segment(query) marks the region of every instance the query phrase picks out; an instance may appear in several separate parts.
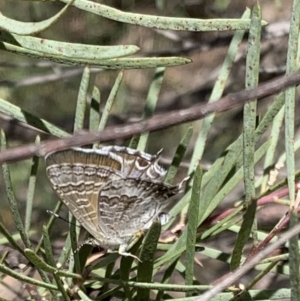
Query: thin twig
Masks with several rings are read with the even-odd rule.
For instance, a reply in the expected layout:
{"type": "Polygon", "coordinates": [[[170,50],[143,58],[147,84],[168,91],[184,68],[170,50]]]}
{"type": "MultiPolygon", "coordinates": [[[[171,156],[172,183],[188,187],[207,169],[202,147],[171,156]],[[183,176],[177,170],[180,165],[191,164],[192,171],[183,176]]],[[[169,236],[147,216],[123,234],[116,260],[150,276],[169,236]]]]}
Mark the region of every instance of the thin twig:
{"type": "Polygon", "coordinates": [[[277,241],[272,244],[268,245],[265,249],[258,253],[250,260],[226,277],[219,283],[196,299],[194,300],[201,301],[208,301],[238,280],[249,271],[263,259],[290,239],[296,235],[300,233],[300,224],[284,233],[277,241]]]}
{"type": "Polygon", "coordinates": [[[45,156],[47,153],[76,146],[91,144],[97,141],[105,142],[118,139],[128,138],[136,134],[164,129],[187,122],[201,119],[213,113],[219,112],[223,112],[242,105],[246,102],[255,99],[260,99],[280,92],[289,87],[300,84],[300,71],[291,75],[276,78],[261,85],[254,89],[240,91],[240,92],[229,94],[215,102],[204,105],[198,105],[186,109],[160,114],[146,120],[136,123],[119,126],[110,126],[100,132],[94,132],[82,131],[66,138],[58,139],[44,142],[38,145],[32,144],[11,149],[6,150],[0,153],[0,163],[9,162],[30,158],[34,155],[39,156],[45,156]]]}

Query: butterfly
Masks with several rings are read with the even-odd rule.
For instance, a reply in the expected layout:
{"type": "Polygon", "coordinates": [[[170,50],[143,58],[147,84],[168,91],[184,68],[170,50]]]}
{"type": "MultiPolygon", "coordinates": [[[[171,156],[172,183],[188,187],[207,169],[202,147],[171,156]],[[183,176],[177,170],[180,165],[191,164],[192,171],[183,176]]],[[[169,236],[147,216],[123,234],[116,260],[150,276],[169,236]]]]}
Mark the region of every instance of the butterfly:
{"type": "Polygon", "coordinates": [[[46,173],[54,190],[65,205],[78,221],[92,236],[88,243],[100,246],[110,252],[118,251],[119,255],[137,257],[126,251],[129,245],[136,237],[150,228],[154,220],[159,219],[164,225],[168,220],[168,215],[163,211],[169,204],[168,199],[180,192],[184,181],[177,185],[169,185],[162,182],[167,172],[158,164],[160,152],[155,155],[150,154],[125,147],[113,146],[108,146],[98,149],[75,148],[54,152],[46,155],[46,173]]]}

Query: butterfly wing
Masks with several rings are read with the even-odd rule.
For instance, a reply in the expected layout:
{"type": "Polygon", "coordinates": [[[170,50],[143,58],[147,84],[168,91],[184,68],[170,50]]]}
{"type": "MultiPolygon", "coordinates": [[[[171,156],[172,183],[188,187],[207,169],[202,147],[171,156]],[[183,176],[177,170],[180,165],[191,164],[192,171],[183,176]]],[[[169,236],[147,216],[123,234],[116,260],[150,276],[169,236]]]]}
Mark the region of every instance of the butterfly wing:
{"type": "Polygon", "coordinates": [[[93,236],[101,242],[105,237],[105,231],[98,222],[98,196],[101,189],[109,180],[122,178],[120,172],[121,166],[119,162],[108,157],[107,152],[88,150],[77,148],[52,153],[46,156],[46,172],[52,186],[60,198],[83,227],[93,236]]]}
{"type": "Polygon", "coordinates": [[[49,179],[54,189],[60,198],[80,223],[96,240],[101,245],[108,248],[120,245],[126,246],[128,241],[140,231],[147,230],[151,225],[153,221],[167,204],[166,200],[179,192],[181,185],[175,186],[166,185],[161,182],[167,172],[157,164],[159,153],[155,156],[124,147],[109,146],[97,149],[74,148],[49,154],[46,157],[46,171],[49,179]]]}
{"type": "Polygon", "coordinates": [[[164,207],[168,204],[167,199],[175,195],[179,192],[180,188],[179,186],[174,186],[166,185],[160,182],[154,182],[138,179],[129,178],[125,179],[121,179],[108,182],[101,190],[99,194],[99,205],[98,209],[99,221],[105,225],[108,236],[121,238],[123,244],[127,242],[136,234],[140,231],[149,229],[153,221],[161,212],[164,207]]]}
{"type": "Polygon", "coordinates": [[[153,155],[140,151],[125,147],[115,146],[109,146],[101,148],[101,150],[108,153],[111,158],[117,161],[121,164],[122,168],[121,172],[124,178],[137,178],[145,180],[151,180],[162,181],[166,173],[166,172],[158,163],[160,152],[155,155],[153,155]]]}

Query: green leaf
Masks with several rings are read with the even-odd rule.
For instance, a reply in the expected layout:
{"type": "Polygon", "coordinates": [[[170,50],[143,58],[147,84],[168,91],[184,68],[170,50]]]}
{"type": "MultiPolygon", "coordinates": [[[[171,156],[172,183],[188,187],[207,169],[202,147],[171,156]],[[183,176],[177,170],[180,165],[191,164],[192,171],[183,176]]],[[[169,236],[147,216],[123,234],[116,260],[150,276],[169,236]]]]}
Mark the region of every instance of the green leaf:
{"type": "Polygon", "coordinates": [[[165,180],[166,183],[172,183],[176,175],[183,157],[185,153],[193,133],[193,131],[192,127],[189,127],[186,131],[181,140],[178,146],[174,156],[171,164],[166,175],[165,180]]]}
{"type": "Polygon", "coordinates": [[[82,129],[84,125],[84,121],[86,110],[87,99],[87,95],[90,77],[90,69],[87,65],[84,69],[79,89],[79,91],[77,99],[75,116],[74,127],[74,131],[76,131],[82,129]]]}
{"type": "MultiPolygon", "coordinates": [[[[203,173],[199,165],[196,169],[194,178],[193,183],[191,199],[189,206],[188,215],[187,233],[186,248],[186,268],[185,283],[192,286],[194,277],[194,262],[196,242],[196,237],[198,225],[199,216],[198,215],[200,204],[200,198],[201,184],[203,173]]],[[[189,292],[186,296],[190,296],[189,292]]]]}
{"type": "MultiPolygon", "coordinates": [[[[157,68],[149,90],[148,93],[144,110],[143,119],[147,119],[153,116],[154,111],[156,107],[159,95],[164,77],[164,74],[165,68],[157,68]]],[[[149,133],[145,133],[140,136],[140,137],[137,148],[138,150],[143,151],[146,149],[147,143],[149,137],[149,133]]]]}
{"type": "Polygon", "coordinates": [[[95,45],[72,43],[50,40],[46,39],[27,36],[20,36],[15,34],[4,32],[0,32],[0,40],[5,42],[31,50],[39,52],[42,54],[52,56],[63,58],[89,59],[92,60],[96,58],[102,60],[116,58],[131,55],[135,53],[139,50],[139,46],[131,45],[101,46],[95,45]]]}
{"type": "Polygon", "coordinates": [[[73,0],[72,1],[68,1],[67,5],[57,13],[57,14],[50,18],[46,20],[39,22],[23,22],[14,20],[10,18],[5,17],[4,15],[0,13],[0,28],[1,28],[9,32],[14,33],[21,35],[33,35],[45,30],[55,23],[66,11],[72,4],[75,1],[73,0]]]}
{"type": "Polygon", "coordinates": [[[60,63],[78,66],[83,66],[88,65],[92,67],[99,67],[105,69],[141,69],[146,68],[167,67],[183,65],[187,64],[191,62],[191,60],[187,58],[175,57],[163,57],[141,58],[125,58],[103,59],[96,57],[92,58],[83,58],[69,57],[59,56],[51,54],[47,54],[29,49],[21,47],[5,42],[0,42],[0,50],[4,50],[15,53],[21,55],[27,55],[27,56],[45,59],[53,61],[60,63]]]}
{"type": "MultiPolygon", "coordinates": [[[[137,275],[137,281],[140,282],[151,283],[152,281],[153,269],[154,261],[157,245],[161,230],[161,225],[159,221],[155,221],[150,228],[147,233],[143,242],[140,254],[140,259],[141,261],[138,266],[137,275]]],[[[148,301],[150,297],[150,289],[144,288],[145,289],[139,288],[137,291],[137,299],[141,301],[148,301]]]]}
{"type": "MultiPolygon", "coordinates": [[[[250,25],[250,20],[232,19],[206,19],[188,18],[166,17],[156,16],[141,14],[125,12],[116,9],[99,3],[99,4],[91,1],[83,0],[77,0],[73,5],[78,8],[116,21],[158,29],[173,30],[201,31],[228,30],[248,30],[250,25]]],[[[68,4],[69,0],[60,0],[68,4]]],[[[262,25],[266,25],[268,22],[262,21],[262,25]]]]}
{"type": "MultiPolygon", "coordinates": [[[[32,164],[31,168],[29,181],[27,194],[26,205],[25,224],[25,231],[29,233],[30,227],[32,214],[33,202],[36,184],[37,175],[37,171],[39,163],[39,158],[35,156],[32,159],[32,164]]],[[[36,144],[39,144],[40,140],[40,136],[37,136],[36,140],[36,144]]]]}
{"type": "Polygon", "coordinates": [[[28,112],[15,105],[12,104],[5,100],[0,98],[0,112],[1,112],[15,119],[24,123],[26,127],[31,127],[31,126],[41,131],[41,133],[45,132],[57,137],[65,137],[70,135],[65,131],[57,127],[41,118],[39,118],[28,112]]]}

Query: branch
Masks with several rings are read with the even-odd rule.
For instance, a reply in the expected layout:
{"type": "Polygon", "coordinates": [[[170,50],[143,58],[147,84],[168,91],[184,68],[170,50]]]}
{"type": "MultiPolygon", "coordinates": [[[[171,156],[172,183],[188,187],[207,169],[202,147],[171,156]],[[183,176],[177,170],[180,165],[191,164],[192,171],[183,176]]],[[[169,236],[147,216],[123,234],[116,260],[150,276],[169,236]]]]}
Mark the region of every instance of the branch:
{"type": "Polygon", "coordinates": [[[246,102],[256,99],[261,99],[280,92],[289,87],[300,84],[300,71],[291,75],[280,77],[260,85],[256,89],[245,90],[230,94],[212,103],[204,105],[197,105],[189,108],[157,115],[153,117],[143,121],[126,125],[118,126],[110,126],[100,132],[94,132],[82,131],[69,137],[44,142],[38,145],[31,144],[6,150],[0,152],[0,163],[6,162],[10,162],[29,158],[33,156],[45,156],[47,153],[69,148],[75,146],[90,144],[98,141],[105,142],[123,138],[128,138],[134,135],[168,128],[172,126],[201,119],[213,113],[222,112],[241,106],[246,102]]]}

